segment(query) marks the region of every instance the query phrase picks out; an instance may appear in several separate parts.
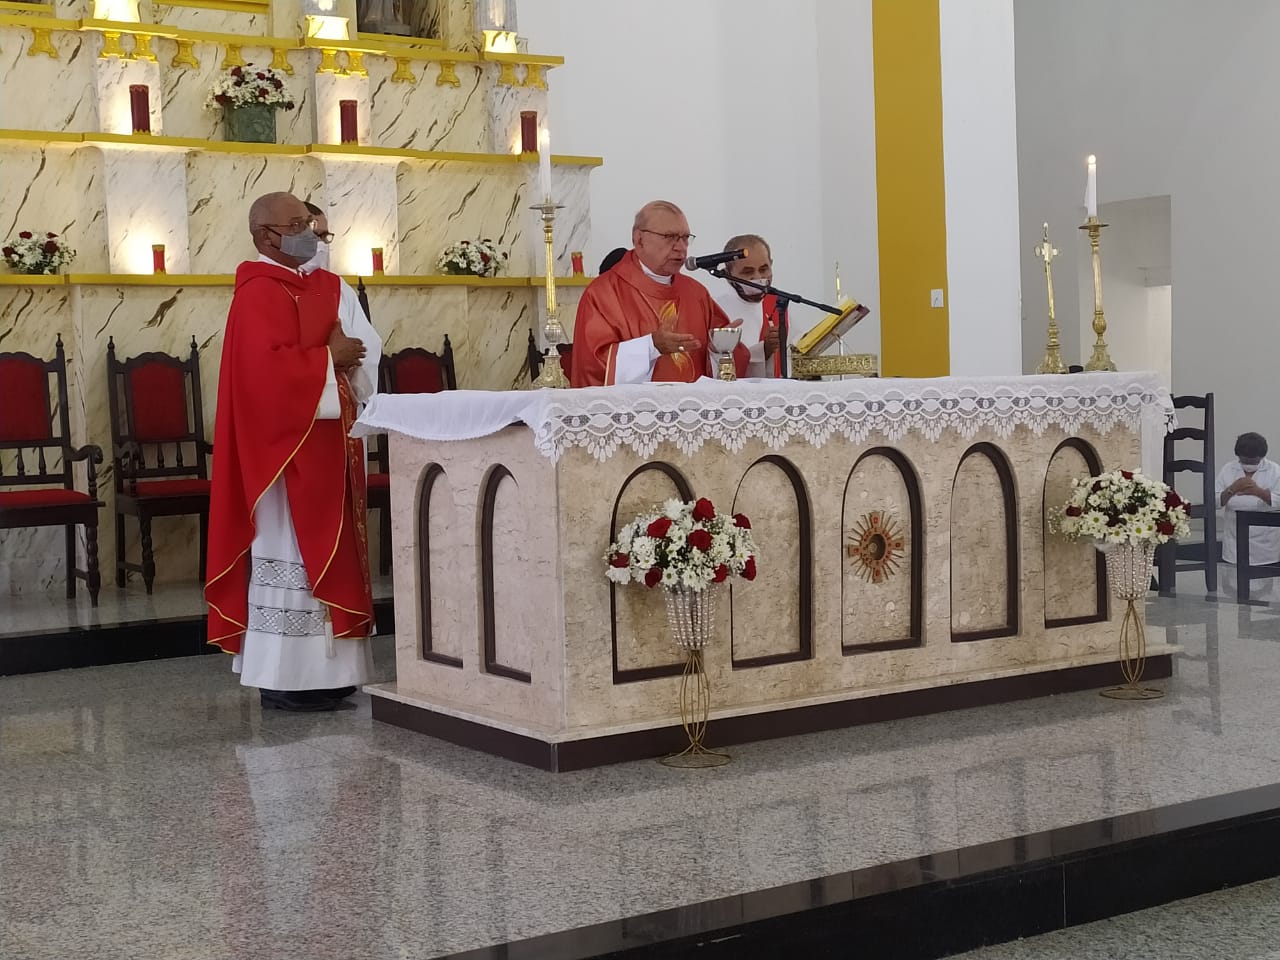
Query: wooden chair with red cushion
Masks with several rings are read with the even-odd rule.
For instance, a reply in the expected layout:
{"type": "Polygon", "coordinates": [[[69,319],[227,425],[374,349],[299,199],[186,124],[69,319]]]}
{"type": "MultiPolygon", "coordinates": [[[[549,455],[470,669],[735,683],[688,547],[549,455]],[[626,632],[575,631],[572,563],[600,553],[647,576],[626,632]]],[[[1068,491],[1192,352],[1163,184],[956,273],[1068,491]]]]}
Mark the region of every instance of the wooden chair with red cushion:
{"type": "MultiPolygon", "coordinates": [[[[527,363],[529,368],[531,382],[536,382],[541,373],[543,358],[543,354],[537,345],[532,328],[529,333],[527,351],[527,363]]],[[[566,379],[570,378],[572,352],[573,348],[572,343],[557,344],[560,365],[566,379]]]]}
{"type": "Polygon", "coordinates": [[[100,584],[97,535],[99,510],[104,504],[97,498],[97,466],[103,462],[103,451],[96,445],[73,447],[70,440],[69,411],[65,353],[59,334],[54,360],[47,361],[25,353],[0,353],[0,489],[0,499],[0,529],[57,526],[65,527],[67,579],[66,596],[75,598],[77,579],[85,580],[93,605],[97,606],[100,584]],[[86,571],[76,566],[76,525],[86,527],[86,571]],[[87,494],[75,489],[73,465],[82,461],[87,464],[87,494]],[[27,457],[34,453],[36,471],[29,471],[27,457]],[[50,389],[50,374],[55,380],[53,394],[50,389]]]}
{"type": "MultiPolygon", "coordinates": [[[[431,393],[457,389],[452,344],[446,334],[441,353],[435,354],[423,348],[407,348],[381,358],[379,371],[379,390],[383,393],[431,393]]],[[[379,510],[380,549],[379,554],[379,570],[382,575],[388,575],[391,565],[391,534],[389,478],[389,463],[386,435],[377,434],[369,445],[368,510],[379,510]]]]}
{"type": "Polygon", "coordinates": [[[200,382],[198,346],[193,336],[189,358],[184,360],[162,353],[147,353],[121,361],[116,358],[113,339],[108,344],[108,382],[116,498],[116,581],[123,587],[128,572],[141,572],[148,595],[152,593],[155,575],[151,522],[156,517],[199,515],[199,578],[204,582],[210,489],[207,459],[214,447],[205,439],[200,382]],[[125,516],[137,517],[141,535],[142,562],[130,562],[126,556],[125,516]],[[166,451],[172,450],[172,463],[167,460],[166,451]]]}

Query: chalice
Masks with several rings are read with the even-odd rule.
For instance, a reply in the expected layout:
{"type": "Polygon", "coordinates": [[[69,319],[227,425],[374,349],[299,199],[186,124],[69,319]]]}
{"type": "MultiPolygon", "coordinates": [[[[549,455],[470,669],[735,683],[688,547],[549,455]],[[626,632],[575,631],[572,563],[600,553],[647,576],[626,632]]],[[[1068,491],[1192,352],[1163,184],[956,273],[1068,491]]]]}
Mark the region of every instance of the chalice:
{"type": "Polygon", "coordinates": [[[739,326],[712,328],[710,332],[711,345],[713,349],[719,356],[717,377],[723,381],[736,381],[736,372],[733,354],[741,339],[741,330],[739,326]]]}

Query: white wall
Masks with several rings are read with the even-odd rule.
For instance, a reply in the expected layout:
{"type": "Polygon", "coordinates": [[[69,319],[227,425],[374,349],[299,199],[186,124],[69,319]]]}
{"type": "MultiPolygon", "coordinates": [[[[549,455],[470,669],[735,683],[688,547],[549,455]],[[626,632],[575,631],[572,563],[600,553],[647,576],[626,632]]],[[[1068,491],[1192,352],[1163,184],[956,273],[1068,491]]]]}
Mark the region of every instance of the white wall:
{"type": "MultiPolygon", "coordinates": [[[[1275,358],[1280,355],[1280,330],[1270,281],[1275,273],[1275,225],[1280,222],[1280,191],[1275,188],[1280,126],[1276,121],[1275,90],[1280,89],[1280,59],[1275,57],[1274,38],[1280,35],[1280,5],[1272,0],[1234,0],[1230,3],[1204,3],[1199,0],[1076,0],[1069,4],[1043,0],[1016,0],[1019,161],[1024,254],[1043,219],[1050,219],[1068,277],[1076,275],[1075,259],[1087,255],[1087,241],[1069,236],[1083,217],[1084,156],[1098,154],[1100,202],[1169,194],[1171,198],[1173,300],[1173,386],[1176,393],[1216,392],[1219,464],[1229,454],[1236,433],[1257,428],[1280,447],[1280,426],[1269,412],[1275,407],[1275,358]]],[[[1028,315],[1023,360],[1032,366],[1043,343],[1040,309],[1028,315]]],[[[1038,269],[1028,255],[1023,264],[1024,287],[1038,269]]],[[[1059,303],[1059,316],[1077,316],[1077,303],[1059,303]]],[[[1068,355],[1080,355],[1075,330],[1068,355]]],[[[1063,296],[1079,297],[1074,286],[1066,283],[1063,296]]]]}

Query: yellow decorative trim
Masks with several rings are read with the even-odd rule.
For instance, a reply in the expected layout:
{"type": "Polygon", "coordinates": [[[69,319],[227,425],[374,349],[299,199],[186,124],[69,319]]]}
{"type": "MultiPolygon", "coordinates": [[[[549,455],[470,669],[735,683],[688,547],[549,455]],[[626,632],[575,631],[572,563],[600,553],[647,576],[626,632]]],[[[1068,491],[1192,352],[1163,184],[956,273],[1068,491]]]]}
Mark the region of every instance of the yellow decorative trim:
{"type": "Polygon", "coordinates": [[[0,0],[0,11],[15,11],[28,14],[47,14],[51,16],[54,11],[53,3],[38,3],[16,2],[12,0],[0,0]]]}
{"type": "Polygon", "coordinates": [[[548,89],[545,73],[545,67],[537,64],[528,64],[526,70],[526,77],[523,86],[544,90],[548,89]]]}
{"type": "Polygon", "coordinates": [[[144,60],[154,62],[157,60],[156,56],[151,47],[152,35],[145,33],[133,33],[134,41],[133,59],[138,60],[144,60]]]}
{"type": "Polygon", "coordinates": [[[417,79],[410,67],[410,61],[408,57],[395,57],[396,68],[391,77],[391,81],[395,83],[416,83],[417,79]]]}
{"type": "Polygon", "coordinates": [[[515,65],[508,61],[502,61],[500,64],[500,71],[498,80],[498,84],[502,86],[517,86],[517,80],[514,69],[515,65]]]}
{"type": "Polygon", "coordinates": [[[241,54],[241,45],[237,43],[227,43],[225,47],[225,55],[220,65],[220,69],[225,71],[237,66],[245,68],[246,64],[241,54]]]}
{"type": "Polygon", "coordinates": [[[520,65],[536,64],[546,67],[555,67],[565,64],[565,58],[561,56],[544,56],[516,53],[485,52],[480,54],[480,58],[489,62],[505,62],[520,65]]]}
{"type": "Polygon", "coordinates": [[[294,69],[288,59],[288,51],[284,48],[278,47],[272,49],[272,60],[270,64],[271,68],[280,70],[291,76],[294,74],[294,69]]]}
{"type": "Polygon", "coordinates": [[[440,61],[439,75],[436,80],[436,86],[450,85],[456,88],[461,86],[461,82],[456,73],[456,64],[451,61],[440,61]]]}
{"type": "Polygon", "coordinates": [[[364,52],[350,49],[347,53],[347,73],[350,75],[363,76],[368,77],[368,71],[363,60],[364,52]]]}
{"type": "Polygon", "coordinates": [[[103,46],[97,58],[101,59],[114,58],[125,59],[125,52],[120,45],[121,32],[116,31],[103,31],[103,46]]]}
{"type": "Polygon", "coordinates": [[[14,274],[0,274],[0,286],[16,286],[20,287],[41,286],[60,286],[65,284],[66,277],[59,275],[36,275],[14,274]]]}
{"type": "Polygon", "coordinates": [[[64,279],[69,285],[94,286],[148,286],[171,287],[223,286],[233,286],[235,281],[234,275],[214,275],[142,274],[69,274],[64,279]]]}
{"type": "MultiPolygon", "coordinates": [[[[185,288],[192,287],[233,287],[235,282],[234,274],[94,274],[42,275],[0,274],[0,286],[109,286],[132,287],[140,286],[185,288]]],[[[484,278],[469,276],[439,275],[380,275],[359,277],[352,275],[344,278],[354,286],[359,278],[367,286],[412,287],[518,288],[529,289],[545,286],[545,277],[507,276],[484,278]]],[[[585,287],[595,278],[589,277],[556,277],[557,287],[585,287]]]]}
{"type": "Polygon", "coordinates": [[[198,69],[200,64],[193,52],[194,40],[188,39],[177,39],[177,51],[170,64],[173,68],[184,67],[191,69],[198,69]]]}
{"type": "Polygon", "coordinates": [[[11,129],[0,129],[0,142],[7,141],[13,142],[62,143],[68,143],[79,144],[83,142],[83,134],[63,131],[34,131],[11,129]]]}
{"type": "Polygon", "coordinates": [[[431,48],[442,51],[446,46],[443,40],[431,38],[410,37],[362,32],[357,32],[356,36],[357,42],[374,44],[392,50],[401,47],[431,48]]]}
{"type": "Polygon", "coordinates": [[[51,42],[51,31],[46,28],[32,28],[33,40],[27,51],[28,56],[46,55],[54,59],[58,58],[57,52],[51,42]]]}
{"type": "Polygon", "coordinates": [[[333,48],[322,48],[322,54],[320,62],[317,69],[317,73],[339,73],[339,66],[337,62],[337,50],[333,48]]]}
{"type": "Polygon", "coordinates": [[[157,3],[159,5],[201,9],[213,9],[250,15],[270,13],[270,0],[163,0],[163,4],[157,3]]]}

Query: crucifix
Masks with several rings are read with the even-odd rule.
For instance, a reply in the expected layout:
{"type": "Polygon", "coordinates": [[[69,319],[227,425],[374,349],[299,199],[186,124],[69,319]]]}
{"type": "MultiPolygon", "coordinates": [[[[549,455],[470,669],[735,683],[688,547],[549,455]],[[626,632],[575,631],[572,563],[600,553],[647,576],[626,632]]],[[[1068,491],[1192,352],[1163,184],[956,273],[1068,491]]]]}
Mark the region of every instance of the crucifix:
{"type": "Polygon", "coordinates": [[[1036,372],[1040,374],[1061,374],[1067,372],[1062,362],[1060,350],[1059,332],[1056,322],[1051,262],[1060,252],[1050,243],[1047,221],[1043,226],[1043,239],[1034,249],[1035,256],[1043,261],[1047,286],[1048,304],[1048,339],[1046,353],[1036,372]]]}

